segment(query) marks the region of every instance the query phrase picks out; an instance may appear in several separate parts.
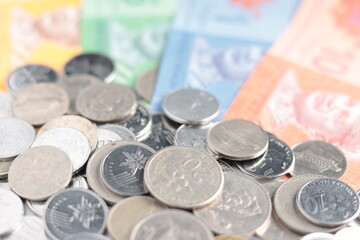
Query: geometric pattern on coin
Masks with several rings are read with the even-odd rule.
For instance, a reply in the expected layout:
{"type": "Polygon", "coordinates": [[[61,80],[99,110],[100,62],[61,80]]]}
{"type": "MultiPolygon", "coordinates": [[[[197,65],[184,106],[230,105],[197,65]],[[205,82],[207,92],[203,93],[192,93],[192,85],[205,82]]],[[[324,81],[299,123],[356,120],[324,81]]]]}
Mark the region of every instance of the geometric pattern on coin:
{"type": "Polygon", "coordinates": [[[163,210],[149,215],[141,220],[134,228],[130,236],[130,240],[171,240],[213,240],[213,236],[209,229],[205,225],[202,221],[195,217],[191,214],[187,212],[179,210],[163,210]]]}
{"type": "Polygon", "coordinates": [[[316,174],[326,176],[326,177],[340,179],[345,173],[347,166],[346,158],[342,152],[338,148],[331,144],[323,141],[311,140],[313,141],[307,141],[297,144],[292,147],[293,152],[295,156],[295,163],[293,171],[291,175],[295,176],[305,174],[316,174]]]}
{"type": "Polygon", "coordinates": [[[147,163],[145,169],[145,183],[148,190],[155,198],[169,206],[178,208],[191,209],[203,207],[214,201],[221,193],[224,183],[224,177],[220,166],[214,158],[207,153],[196,148],[184,146],[172,146],[163,149],[155,154],[147,163]]]}
{"type": "Polygon", "coordinates": [[[103,125],[98,125],[98,128],[102,129],[106,129],[114,132],[122,138],[122,140],[127,141],[135,141],[137,140],[136,137],[133,132],[126,128],[127,127],[120,126],[116,124],[105,124],[103,125]]]}
{"type": "Polygon", "coordinates": [[[225,158],[237,161],[254,159],[264,154],[268,147],[268,137],[264,130],[263,130],[257,125],[251,122],[243,120],[233,119],[217,122],[209,131],[207,136],[207,140],[208,148],[215,154],[225,158]]]}
{"type": "Polygon", "coordinates": [[[208,131],[212,126],[211,122],[210,124],[202,125],[183,125],[177,129],[176,133],[174,138],[176,145],[186,146],[190,146],[194,147],[207,151],[206,142],[206,136],[208,132],[208,131]]]}
{"type": "Polygon", "coordinates": [[[24,212],[24,208],[22,200],[16,194],[9,190],[2,188],[0,188],[0,240],[4,236],[10,233],[14,230],[21,224],[21,220],[23,219],[24,212]]]}
{"type": "Polygon", "coordinates": [[[220,110],[220,106],[216,98],[212,95],[204,91],[199,90],[195,89],[185,88],[176,90],[170,93],[164,98],[163,102],[162,107],[166,116],[172,120],[178,123],[185,124],[205,124],[210,122],[215,119],[218,115],[220,110]]]}
{"type": "Polygon", "coordinates": [[[137,79],[135,83],[135,89],[138,95],[142,98],[148,102],[151,102],[156,81],[158,70],[158,68],[151,68],[151,69],[144,71],[137,79]]]}
{"type": "Polygon", "coordinates": [[[103,233],[105,228],[108,211],[108,209],[104,201],[95,193],[89,190],[77,188],[70,188],[62,191],[56,194],[49,199],[48,198],[45,216],[45,225],[46,233],[53,239],[59,240],[64,239],[74,234],[83,232],[98,233],[103,233]]]}
{"type": "Polygon", "coordinates": [[[28,216],[28,215],[24,217],[22,224],[19,229],[18,229],[7,238],[5,239],[8,240],[48,240],[48,239],[45,234],[44,228],[44,224],[41,218],[40,218],[33,216],[28,216]]]}

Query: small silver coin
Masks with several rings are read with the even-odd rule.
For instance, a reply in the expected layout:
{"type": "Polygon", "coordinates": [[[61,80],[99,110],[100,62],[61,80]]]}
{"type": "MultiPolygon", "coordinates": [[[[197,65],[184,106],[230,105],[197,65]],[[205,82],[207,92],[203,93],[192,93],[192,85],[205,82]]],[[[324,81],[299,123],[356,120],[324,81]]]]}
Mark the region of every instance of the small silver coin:
{"type": "Polygon", "coordinates": [[[321,175],[332,178],[340,179],[345,173],[347,166],[346,158],[342,152],[338,148],[331,144],[326,142],[313,140],[300,143],[292,147],[295,157],[295,163],[293,171],[290,173],[294,176],[305,174],[316,174],[321,175]]]}
{"type": "Polygon", "coordinates": [[[174,91],[170,93],[164,98],[163,102],[162,107],[166,116],[172,120],[179,123],[184,124],[205,124],[210,122],[215,119],[218,115],[220,110],[220,106],[216,98],[212,95],[204,91],[193,89],[188,88],[186,89],[179,89],[174,91]]]}
{"type": "Polygon", "coordinates": [[[102,147],[107,144],[111,143],[112,142],[123,140],[119,135],[112,131],[105,129],[97,128],[97,134],[98,140],[97,149],[98,149],[102,147]]]}
{"type": "Polygon", "coordinates": [[[23,120],[15,118],[0,118],[0,159],[5,159],[9,158],[14,157],[20,154],[30,147],[33,142],[35,138],[35,131],[34,127],[27,122],[23,120]]]}
{"type": "Polygon", "coordinates": [[[232,166],[225,161],[220,159],[216,161],[219,163],[219,164],[223,172],[234,172],[234,169],[231,167],[232,166]]]}
{"type": "Polygon", "coordinates": [[[114,132],[118,135],[125,141],[135,141],[137,140],[135,134],[130,130],[122,126],[120,126],[116,124],[105,124],[103,125],[99,125],[98,128],[102,129],[106,129],[114,132]]]}
{"type": "Polygon", "coordinates": [[[197,240],[213,240],[213,236],[204,223],[189,213],[184,211],[176,210],[163,210],[149,215],[141,220],[134,228],[130,236],[130,240],[141,240],[145,239],[150,240],[182,240],[186,239],[197,240]]]}
{"type": "Polygon", "coordinates": [[[16,194],[9,190],[2,188],[0,188],[0,238],[1,238],[15,230],[17,227],[21,225],[21,222],[23,218],[24,214],[23,202],[22,201],[16,194]]]}
{"type": "Polygon", "coordinates": [[[13,71],[9,76],[7,80],[7,88],[12,92],[17,92],[31,85],[38,83],[56,83],[59,81],[59,77],[55,70],[54,70],[48,66],[43,65],[39,64],[29,64],[31,65],[26,65],[18,68],[13,71]]]}
{"type": "Polygon", "coordinates": [[[147,70],[138,77],[135,83],[135,88],[136,92],[140,95],[140,97],[149,102],[151,102],[151,101],[156,83],[158,68],[152,68],[148,70],[147,70]]]}
{"type": "Polygon", "coordinates": [[[10,235],[6,240],[28,240],[26,239],[33,240],[33,239],[40,240],[48,240],[48,239],[45,234],[43,221],[38,217],[32,216],[25,216],[23,219],[22,223],[20,228],[10,235]]]}
{"type": "Polygon", "coordinates": [[[314,233],[308,234],[305,236],[300,239],[302,240],[332,240],[334,236],[334,234],[318,232],[316,232],[314,233]]]}
{"type": "Polygon", "coordinates": [[[10,93],[0,91],[0,107],[1,105],[0,112],[0,118],[7,118],[12,117],[11,105],[13,100],[13,98],[10,93]]]}
{"type": "Polygon", "coordinates": [[[65,239],[66,240],[111,240],[111,239],[105,236],[99,234],[93,233],[79,233],[72,235],[65,239]]]}
{"type": "Polygon", "coordinates": [[[152,149],[144,144],[133,142],[135,143],[122,145],[112,150],[103,161],[101,165],[101,177],[106,186],[113,192],[122,196],[126,196],[141,195],[147,193],[144,183],[144,169],[146,164],[149,159],[156,152],[152,149]]]}
{"type": "Polygon", "coordinates": [[[310,182],[303,186],[298,193],[296,199],[297,207],[304,217],[311,222],[323,226],[334,227],[346,224],[358,217],[360,212],[360,200],[357,194],[350,186],[343,182],[335,179],[321,178],[323,179],[317,179],[310,182]]]}
{"type": "Polygon", "coordinates": [[[45,215],[45,228],[46,232],[52,239],[59,240],[64,239],[72,235],[83,232],[96,233],[102,233],[105,229],[108,212],[108,209],[104,201],[95,193],[89,190],[78,188],[70,188],[57,193],[48,200],[45,215]]]}
{"type": "Polygon", "coordinates": [[[212,124],[207,124],[205,125],[183,125],[177,129],[176,133],[174,138],[177,145],[186,146],[190,146],[198,148],[202,150],[207,151],[206,138],[208,131],[212,126],[212,124]]]}
{"type": "Polygon", "coordinates": [[[116,75],[115,68],[114,64],[111,59],[104,55],[96,53],[84,53],[74,57],[67,62],[64,67],[64,72],[67,77],[74,75],[81,74],[86,74],[94,76],[101,79],[106,82],[110,82],[114,79],[116,75]]]}
{"type": "Polygon", "coordinates": [[[256,158],[264,154],[268,147],[268,136],[260,127],[253,123],[245,120],[230,119],[230,120],[221,121],[213,126],[209,131],[207,136],[207,140],[208,148],[213,152],[218,155],[228,159],[240,161],[243,160],[248,160],[256,158]]]}

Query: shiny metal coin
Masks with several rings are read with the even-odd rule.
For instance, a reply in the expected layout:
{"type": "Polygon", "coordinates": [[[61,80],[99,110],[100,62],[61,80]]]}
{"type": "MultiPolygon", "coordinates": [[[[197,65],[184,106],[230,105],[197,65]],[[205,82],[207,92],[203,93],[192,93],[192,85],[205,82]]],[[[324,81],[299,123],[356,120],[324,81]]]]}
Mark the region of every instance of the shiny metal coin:
{"type": "Polygon", "coordinates": [[[215,119],[218,115],[220,110],[220,106],[216,98],[212,95],[204,91],[199,90],[195,89],[186,88],[176,90],[168,94],[163,100],[162,107],[166,116],[172,120],[179,123],[184,124],[205,124],[210,122],[215,119]]]}
{"type": "Polygon", "coordinates": [[[148,70],[147,70],[140,75],[137,79],[135,83],[135,88],[136,92],[140,95],[140,97],[149,102],[151,102],[151,101],[156,83],[157,76],[158,72],[158,68],[152,68],[148,70]]]}
{"type": "Polygon", "coordinates": [[[147,196],[133,196],[125,199],[115,205],[110,211],[107,223],[107,227],[110,234],[117,240],[129,240],[131,232],[137,223],[144,217],[152,213],[163,210],[167,209],[167,207],[155,199],[147,196]]]}
{"type": "Polygon", "coordinates": [[[143,239],[152,240],[182,240],[186,239],[197,240],[213,240],[213,236],[204,223],[189,213],[184,211],[176,210],[165,210],[158,212],[154,213],[142,219],[134,228],[130,236],[130,240],[145,240],[143,239]]]}
{"type": "Polygon", "coordinates": [[[169,206],[179,208],[192,209],[206,206],[215,200],[221,193],[224,183],[224,177],[220,166],[215,159],[205,152],[196,148],[181,146],[172,146],[164,149],[155,154],[146,164],[144,177],[146,186],[148,190],[155,198],[169,206]]]}
{"type": "Polygon", "coordinates": [[[250,236],[254,234],[256,230],[263,226],[270,219],[271,209],[271,202],[269,196],[261,186],[255,181],[241,176],[235,173],[227,172],[224,173],[225,181],[222,193],[219,199],[215,202],[206,207],[194,210],[194,214],[202,219],[212,231],[218,234],[230,234],[246,236],[250,236]]]}
{"type": "Polygon", "coordinates": [[[359,240],[360,232],[360,227],[347,227],[340,230],[336,233],[332,239],[333,240],[359,240]]]}
{"type": "Polygon", "coordinates": [[[110,82],[114,79],[116,75],[115,68],[114,64],[111,59],[104,55],[95,53],[84,53],[74,57],[67,62],[64,67],[64,74],[68,77],[73,75],[82,74],[86,74],[94,76],[101,79],[106,82],[110,82]]]}
{"type": "Polygon", "coordinates": [[[66,240],[111,240],[111,239],[105,236],[99,234],[93,233],[79,233],[72,235],[65,239],[66,240]]]}
{"type": "Polygon", "coordinates": [[[59,240],[66,238],[77,233],[87,232],[92,233],[102,233],[105,229],[108,209],[104,201],[96,194],[92,191],[78,188],[70,188],[60,192],[51,197],[47,202],[45,217],[45,228],[46,232],[52,239],[59,240]]]}
{"type": "Polygon", "coordinates": [[[48,239],[45,234],[43,221],[39,218],[34,216],[25,216],[23,219],[22,223],[20,228],[10,235],[6,240],[24,240],[28,239],[33,240],[31,239],[42,240],[48,240],[48,239]]]}
{"type": "Polygon", "coordinates": [[[292,174],[294,176],[305,174],[316,174],[326,176],[326,177],[340,179],[345,173],[347,166],[346,158],[342,152],[338,148],[331,144],[326,142],[313,140],[300,143],[292,147],[295,157],[295,165],[292,174]]]}
{"type": "Polygon", "coordinates": [[[97,132],[98,142],[97,149],[101,148],[102,147],[107,144],[111,143],[112,142],[123,140],[119,135],[112,131],[105,129],[97,128],[97,132]]]}
{"type": "Polygon", "coordinates": [[[305,236],[300,239],[302,240],[332,240],[334,236],[334,234],[318,232],[316,232],[314,233],[308,234],[305,236]]]}
{"type": "Polygon", "coordinates": [[[11,107],[13,99],[13,98],[10,93],[0,91],[0,107],[1,105],[0,112],[0,118],[8,118],[12,117],[12,112],[11,107]]]}
{"type": "Polygon", "coordinates": [[[161,117],[164,127],[171,131],[174,135],[175,134],[178,128],[184,124],[182,124],[178,123],[170,119],[163,114],[159,114],[161,115],[161,117]]]}
{"type": "Polygon", "coordinates": [[[248,239],[237,235],[219,235],[215,237],[214,240],[246,240],[248,239]]]}
{"type": "Polygon", "coordinates": [[[136,97],[132,89],[126,86],[113,83],[109,84],[97,84],[86,89],[81,93],[77,99],[76,107],[81,115],[96,122],[104,122],[119,121],[127,118],[136,113],[137,106],[137,102],[136,97]]]}
{"type": "Polygon", "coordinates": [[[223,172],[232,172],[236,171],[230,166],[232,165],[230,165],[225,161],[220,159],[216,161],[219,163],[219,164],[223,172]]]}
{"type": "Polygon", "coordinates": [[[213,152],[218,155],[227,159],[235,160],[239,161],[244,160],[248,160],[256,158],[264,154],[268,147],[268,137],[266,133],[260,127],[253,123],[245,120],[230,119],[230,120],[221,121],[213,126],[209,131],[207,136],[207,140],[208,148],[213,152]]]}
{"type": "Polygon", "coordinates": [[[134,133],[128,129],[122,126],[120,126],[116,124],[105,124],[103,125],[99,125],[98,128],[102,129],[106,129],[114,132],[118,135],[125,141],[137,141],[136,137],[134,133]]]}
{"type": "Polygon", "coordinates": [[[23,203],[22,201],[16,194],[9,190],[2,188],[0,188],[0,238],[1,238],[15,230],[17,227],[21,225],[21,222],[23,218],[24,212],[23,203]]]}
{"type": "Polygon", "coordinates": [[[358,217],[360,212],[360,199],[356,192],[347,184],[341,181],[334,179],[321,178],[319,179],[313,180],[302,187],[298,193],[296,199],[297,206],[302,215],[309,221],[318,225],[325,226],[334,227],[346,224],[358,217]]]}
{"type": "Polygon", "coordinates": [[[175,139],[175,144],[183,146],[189,146],[199,148],[199,149],[207,151],[206,141],[206,137],[209,130],[212,126],[211,122],[210,124],[202,125],[183,125],[177,129],[174,139],[175,139]]]}

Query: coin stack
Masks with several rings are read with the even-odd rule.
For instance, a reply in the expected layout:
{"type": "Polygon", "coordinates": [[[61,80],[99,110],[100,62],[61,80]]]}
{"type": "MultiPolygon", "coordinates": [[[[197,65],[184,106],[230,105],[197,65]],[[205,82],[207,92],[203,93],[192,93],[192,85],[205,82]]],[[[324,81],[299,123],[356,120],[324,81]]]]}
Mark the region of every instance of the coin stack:
{"type": "Polygon", "coordinates": [[[0,93],[0,239],[66,239],[167,240],[171,239],[222,240],[261,239],[266,240],[359,239],[359,193],[340,180],[346,170],[346,159],[342,152],[331,144],[321,141],[306,141],[290,147],[280,139],[252,122],[235,119],[215,122],[221,108],[215,97],[204,91],[193,89],[178,89],[168,94],[163,100],[163,113],[152,114],[144,100],[151,100],[151,88],[156,77],[156,69],[151,69],[140,76],[136,85],[137,93],[128,87],[110,82],[114,77],[114,65],[110,59],[100,54],[82,54],[70,60],[64,67],[64,77],[60,77],[53,69],[42,65],[29,65],[21,67],[10,74],[7,84],[11,93],[0,93]]]}

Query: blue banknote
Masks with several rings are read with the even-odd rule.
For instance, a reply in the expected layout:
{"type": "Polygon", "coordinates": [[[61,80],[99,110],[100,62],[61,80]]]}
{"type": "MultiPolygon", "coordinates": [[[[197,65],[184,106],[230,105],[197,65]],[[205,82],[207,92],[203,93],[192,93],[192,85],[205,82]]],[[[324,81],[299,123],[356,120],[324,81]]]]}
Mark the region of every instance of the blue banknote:
{"type": "Polygon", "coordinates": [[[205,90],[216,96],[220,103],[221,109],[219,119],[225,113],[239,89],[272,43],[279,37],[291,20],[300,0],[204,0],[198,1],[184,0],[177,13],[168,36],[168,40],[163,57],[152,101],[152,110],[161,111],[161,104],[165,95],[175,89],[184,87],[195,88],[205,90]]]}

